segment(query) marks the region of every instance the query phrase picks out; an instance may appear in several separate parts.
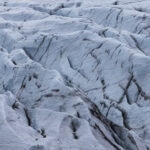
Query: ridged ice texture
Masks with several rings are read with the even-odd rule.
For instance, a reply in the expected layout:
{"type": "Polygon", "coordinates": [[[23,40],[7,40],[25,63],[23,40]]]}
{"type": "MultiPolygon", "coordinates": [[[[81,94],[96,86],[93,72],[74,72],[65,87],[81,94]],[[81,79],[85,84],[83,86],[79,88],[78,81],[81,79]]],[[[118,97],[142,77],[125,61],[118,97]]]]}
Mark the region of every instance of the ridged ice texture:
{"type": "Polygon", "coordinates": [[[31,0],[1,0],[0,3],[0,150],[150,150],[150,0],[90,0],[31,0]]]}

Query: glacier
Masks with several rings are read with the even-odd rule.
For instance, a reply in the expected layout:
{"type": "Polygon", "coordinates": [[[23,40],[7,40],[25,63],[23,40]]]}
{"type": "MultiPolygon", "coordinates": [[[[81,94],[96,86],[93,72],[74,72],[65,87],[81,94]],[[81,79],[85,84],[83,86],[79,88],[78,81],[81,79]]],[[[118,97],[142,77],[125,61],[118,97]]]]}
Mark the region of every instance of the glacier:
{"type": "Polygon", "coordinates": [[[150,6],[150,0],[144,0],[56,0],[1,0],[0,3],[0,150],[150,150],[150,6]]]}

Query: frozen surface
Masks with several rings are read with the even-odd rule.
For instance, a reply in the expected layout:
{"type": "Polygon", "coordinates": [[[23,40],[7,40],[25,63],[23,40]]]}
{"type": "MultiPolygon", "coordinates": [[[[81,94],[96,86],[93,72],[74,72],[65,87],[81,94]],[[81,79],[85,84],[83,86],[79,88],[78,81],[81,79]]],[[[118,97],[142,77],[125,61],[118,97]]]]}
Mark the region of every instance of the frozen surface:
{"type": "Polygon", "coordinates": [[[0,3],[0,150],[150,150],[150,0],[144,0],[73,0],[1,0],[0,3]]]}

